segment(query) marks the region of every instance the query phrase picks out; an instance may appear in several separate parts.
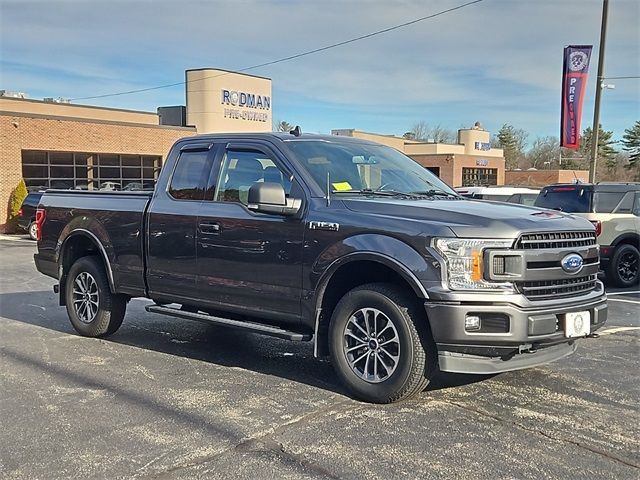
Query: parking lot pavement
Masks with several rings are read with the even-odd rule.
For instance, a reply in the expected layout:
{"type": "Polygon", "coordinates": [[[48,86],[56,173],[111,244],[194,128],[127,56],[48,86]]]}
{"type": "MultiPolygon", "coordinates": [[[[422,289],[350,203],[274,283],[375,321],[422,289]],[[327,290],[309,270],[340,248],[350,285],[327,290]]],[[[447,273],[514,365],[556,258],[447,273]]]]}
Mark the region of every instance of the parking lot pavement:
{"type": "Polygon", "coordinates": [[[29,241],[0,239],[0,478],[409,478],[638,478],[640,474],[640,415],[638,409],[638,346],[640,293],[613,291],[608,324],[599,339],[583,340],[575,356],[544,367],[487,377],[440,375],[418,399],[386,406],[364,404],[350,399],[336,382],[329,363],[313,359],[311,344],[293,343],[145,313],[145,300],[132,300],[122,328],[106,341],[76,336],[51,288],[55,281],[36,273],[32,260],[35,245],[29,241]]]}

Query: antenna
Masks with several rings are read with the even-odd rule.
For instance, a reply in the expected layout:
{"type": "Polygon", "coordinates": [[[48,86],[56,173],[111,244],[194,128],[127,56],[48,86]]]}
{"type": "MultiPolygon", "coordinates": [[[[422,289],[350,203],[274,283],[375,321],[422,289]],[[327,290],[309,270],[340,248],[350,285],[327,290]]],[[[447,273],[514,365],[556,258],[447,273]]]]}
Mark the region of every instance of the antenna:
{"type": "Polygon", "coordinates": [[[331,194],[330,181],[330,173],[331,172],[327,171],[327,178],[326,191],[326,195],[327,207],[330,206],[331,199],[330,194],[331,194]]]}
{"type": "Polygon", "coordinates": [[[289,133],[297,137],[300,137],[302,133],[302,131],[299,125],[297,125],[294,129],[290,130],[290,132],[289,133]]]}

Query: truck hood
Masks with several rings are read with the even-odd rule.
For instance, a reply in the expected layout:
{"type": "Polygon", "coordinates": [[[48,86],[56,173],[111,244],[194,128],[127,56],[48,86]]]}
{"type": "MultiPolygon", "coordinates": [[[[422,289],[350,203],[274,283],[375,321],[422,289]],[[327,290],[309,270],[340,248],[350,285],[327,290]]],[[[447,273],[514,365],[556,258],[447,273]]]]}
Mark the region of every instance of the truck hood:
{"type": "Polygon", "coordinates": [[[562,212],[499,202],[471,200],[433,199],[416,200],[410,199],[375,197],[377,198],[351,198],[343,199],[345,206],[351,211],[398,220],[404,218],[449,227],[458,237],[477,238],[515,238],[524,232],[534,232],[572,230],[594,230],[594,226],[587,220],[562,212]]]}

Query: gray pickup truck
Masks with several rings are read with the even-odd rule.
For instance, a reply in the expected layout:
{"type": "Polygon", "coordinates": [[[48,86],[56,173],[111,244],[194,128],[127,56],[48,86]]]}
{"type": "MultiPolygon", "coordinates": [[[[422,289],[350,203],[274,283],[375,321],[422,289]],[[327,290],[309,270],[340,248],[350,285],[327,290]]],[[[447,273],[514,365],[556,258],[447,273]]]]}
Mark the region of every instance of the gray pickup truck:
{"type": "Polygon", "coordinates": [[[112,335],[122,323],[130,297],[151,298],[150,312],[226,326],[297,341],[313,341],[316,355],[329,355],[337,375],[356,397],[373,402],[394,402],[422,391],[436,371],[488,374],[536,366],[573,354],[578,339],[592,336],[606,322],[607,304],[602,282],[598,281],[599,253],[593,225],[587,220],[556,211],[462,198],[430,172],[396,150],[371,142],[335,136],[300,135],[297,131],[292,134],[218,134],[181,139],[172,148],[153,192],[47,191],[41,198],[36,215],[38,248],[35,260],[38,270],[59,280],[56,289],[75,329],[84,336],[112,335]]]}

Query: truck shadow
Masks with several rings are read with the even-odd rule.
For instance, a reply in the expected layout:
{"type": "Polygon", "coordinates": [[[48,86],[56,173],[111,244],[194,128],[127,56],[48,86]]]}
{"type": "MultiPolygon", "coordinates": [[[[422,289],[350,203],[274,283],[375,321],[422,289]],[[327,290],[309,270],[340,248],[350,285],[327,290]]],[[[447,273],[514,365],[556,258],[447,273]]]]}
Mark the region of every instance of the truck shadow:
{"type": "MultiPolygon", "coordinates": [[[[313,344],[309,342],[292,342],[227,328],[147,313],[144,308],[148,301],[134,299],[129,304],[123,324],[118,332],[104,340],[222,366],[240,368],[305,384],[344,395],[349,395],[337,381],[330,362],[313,357],[313,344]]],[[[77,335],[67,318],[66,309],[58,305],[56,296],[51,290],[0,294],[0,317],[71,335],[77,335]]],[[[426,391],[462,386],[484,380],[487,376],[451,374],[439,372],[430,384],[426,391]]]]}

